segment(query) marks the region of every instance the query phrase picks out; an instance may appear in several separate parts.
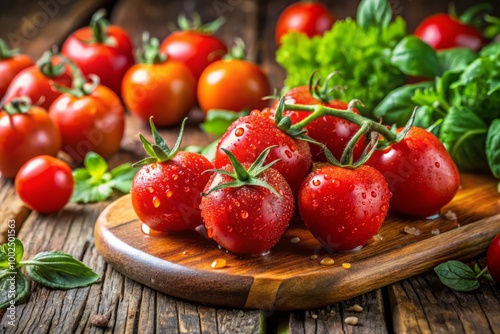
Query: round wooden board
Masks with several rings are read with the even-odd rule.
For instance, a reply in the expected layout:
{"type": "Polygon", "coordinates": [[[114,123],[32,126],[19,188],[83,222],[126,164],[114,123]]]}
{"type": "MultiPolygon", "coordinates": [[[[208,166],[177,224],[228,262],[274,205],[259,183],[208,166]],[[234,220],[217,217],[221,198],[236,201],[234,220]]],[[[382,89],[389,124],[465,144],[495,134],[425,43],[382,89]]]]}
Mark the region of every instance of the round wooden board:
{"type": "Polygon", "coordinates": [[[222,250],[202,233],[194,233],[176,236],[143,234],[141,224],[134,212],[129,195],[121,197],[105,209],[97,220],[95,228],[95,241],[97,249],[104,259],[120,272],[134,280],[169,295],[197,302],[221,306],[269,310],[291,310],[321,307],[345,300],[431,269],[437,264],[450,259],[466,259],[481,254],[500,230],[499,196],[496,190],[496,181],[491,178],[470,174],[462,176],[462,188],[454,199],[442,212],[450,210],[457,215],[457,220],[441,218],[430,220],[416,220],[403,217],[388,216],[379,233],[383,240],[373,239],[359,251],[327,254],[297,218],[291,225],[279,243],[267,255],[254,258],[241,258],[222,250]],[[226,260],[227,266],[218,270],[211,267],[212,262],[219,257],[226,260]],[[415,227],[421,232],[419,236],[405,233],[404,226],[415,227]],[[327,255],[336,261],[333,265],[327,266],[319,264],[327,255]],[[297,237],[301,240],[297,244],[290,241],[297,237]],[[352,265],[347,269],[343,267],[344,262],[352,265]]]}

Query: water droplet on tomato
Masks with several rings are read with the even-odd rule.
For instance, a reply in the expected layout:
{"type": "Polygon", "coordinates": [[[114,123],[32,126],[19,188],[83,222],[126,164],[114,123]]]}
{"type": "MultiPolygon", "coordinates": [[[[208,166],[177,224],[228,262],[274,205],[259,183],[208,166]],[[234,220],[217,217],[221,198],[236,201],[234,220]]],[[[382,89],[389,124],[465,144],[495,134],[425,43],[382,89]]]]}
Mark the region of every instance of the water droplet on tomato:
{"type": "Polygon", "coordinates": [[[156,169],[157,167],[157,163],[152,163],[151,166],[152,169],[156,169]]]}
{"type": "Polygon", "coordinates": [[[285,154],[290,160],[292,158],[293,156],[293,155],[291,151],[287,150],[286,149],[285,154]]]}
{"type": "Polygon", "coordinates": [[[440,167],[440,163],[439,162],[435,162],[435,165],[438,169],[440,167]]]}
{"type": "Polygon", "coordinates": [[[157,208],[159,207],[161,203],[159,198],[155,196],[153,196],[152,202],[154,207],[157,208]]]}
{"type": "Polygon", "coordinates": [[[172,178],[174,181],[178,179],[178,175],[177,174],[173,174],[172,177],[172,178]]]}
{"type": "Polygon", "coordinates": [[[325,180],[330,180],[332,178],[331,175],[327,174],[325,174],[324,177],[325,180]]]}
{"type": "Polygon", "coordinates": [[[233,230],[232,226],[228,226],[227,228],[227,232],[231,233],[233,230]]]}
{"type": "Polygon", "coordinates": [[[189,192],[190,190],[190,188],[188,187],[184,187],[184,192],[189,192]]]}
{"type": "Polygon", "coordinates": [[[316,179],[313,179],[312,184],[315,186],[319,186],[321,184],[320,180],[316,179]]]}
{"type": "Polygon", "coordinates": [[[169,198],[173,196],[173,190],[169,189],[168,189],[165,194],[166,194],[166,197],[169,198]]]}
{"type": "Polygon", "coordinates": [[[348,187],[348,191],[350,192],[354,191],[355,187],[353,184],[350,184],[348,187]]]}
{"type": "Polygon", "coordinates": [[[383,213],[384,212],[388,210],[388,206],[384,204],[380,207],[380,209],[383,213]]]}
{"type": "Polygon", "coordinates": [[[377,197],[377,193],[374,191],[372,191],[371,194],[372,197],[375,198],[377,197]]]}
{"type": "Polygon", "coordinates": [[[336,179],[333,179],[331,183],[332,185],[332,187],[336,188],[340,187],[340,181],[336,179]]]}
{"type": "Polygon", "coordinates": [[[244,129],[240,127],[239,127],[235,130],[235,134],[237,137],[241,137],[244,133],[244,129]]]}
{"type": "Polygon", "coordinates": [[[314,207],[318,207],[319,206],[319,202],[317,200],[313,200],[312,205],[314,207]]]}
{"type": "Polygon", "coordinates": [[[350,232],[353,234],[355,234],[357,232],[357,228],[355,228],[350,232]]]}
{"type": "Polygon", "coordinates": [[[291,145],[293,146],[290,146],[291,151],[294,152],[296,151],[296,149],[295,145],[291,145]]]}
{"type": "Polygon", "coordinates": [[[213,236],[213,230],[212,228],[208,228],[207,231],[207,236],[210,238],[214,237],[213,236]]]}
{"type": "Polygon", "coordinates": [[[344,226],[339,226],[341,227],[337,227],[339,228],[337,229],[339,233],[343,232],[345,228],[344,226]]]}
{"type": "Polygon", "coordinates": [[[147,188],[150,193],[153,193],[154,191],[155,190],[151,187],[149,187],[147,188]]]}
{"type": "Polygon", "coordinates": [[[366,199],[367,196],[366,193],[362,193],[361,195],[363,199],[366,199]]]}
{"type": "Polygon", "coordinates": [[[241,216],[243,219],[247,219],[248,217],[248,212],[244,210],[241,211],[241,216]]]}

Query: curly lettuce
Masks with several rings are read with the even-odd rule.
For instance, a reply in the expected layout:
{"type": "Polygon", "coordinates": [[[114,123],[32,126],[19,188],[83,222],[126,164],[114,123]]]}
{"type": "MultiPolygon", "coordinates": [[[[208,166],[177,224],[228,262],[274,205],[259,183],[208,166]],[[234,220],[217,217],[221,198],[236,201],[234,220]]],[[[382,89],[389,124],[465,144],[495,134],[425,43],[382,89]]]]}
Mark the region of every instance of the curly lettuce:
{"type": "Polygon", "coordinates": [[[371,115],[371,111],[389,92],[403,84],[406,76],[397,68],[391,64],[390,60],[392,49],[406,34],[406,23],[401,17],[397,17],[393,22],[387,24],[362,26],[350,18],[336,21],[332,29],[320,37],[309,38],[300,33],[292,32],[283,37],[281,46],[278,50],[276,56],[277,62],[287,71],[284,90],[295,87],[308,84],[312,72],[317,69],[323,78],[333,71],[338,71],[340,75],[335,77],[334,84],[345,88],[338,91],[336,98],[341,98],[345,100],[358,99],[362,101],[365,106],[361,111],[366,115],[371,115]]]}

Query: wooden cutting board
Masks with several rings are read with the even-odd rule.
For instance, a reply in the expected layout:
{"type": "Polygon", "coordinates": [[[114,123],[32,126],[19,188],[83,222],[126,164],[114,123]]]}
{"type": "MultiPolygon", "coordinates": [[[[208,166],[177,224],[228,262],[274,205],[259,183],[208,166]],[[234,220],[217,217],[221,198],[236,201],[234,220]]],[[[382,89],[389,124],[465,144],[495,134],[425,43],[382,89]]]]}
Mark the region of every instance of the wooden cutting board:
{"type": "Polygon", "coordinates": [[[321,307],[353,297],[426,271],[447,260],[472,258],[484,252],[495,235],[500,232],[500,196],[497,191],[497,181],[490,177],[463,173],[460,189],[453,201],[444,208],[442,217],[431,220],[419,220],[390,214],[382,226],[378,237],[373,239],[361,250],[351,252],[327,254],[297,217],[284,236],[268,255],[256,258],[241,258],[222,250],[202,232],[179,236],[147,235],[141,231],[141,224],[134,212],[129,195],[121,197],[104,210],[96,222],[95,231],[95,241],[97,249],[106,261],[117,270],[132,279],[169,295],[197,302],[221,306],[270,310],[291,310],[321,307]],[[226,259],[226,267],[214,270],[210,265],[217,259],[226,259]],[[321,259],[329,256],[336,262],[332,265],[326,266],[321,264],[321,259]],[[418,229],[419,235],[405,233],[405,227],[418,229]]]}

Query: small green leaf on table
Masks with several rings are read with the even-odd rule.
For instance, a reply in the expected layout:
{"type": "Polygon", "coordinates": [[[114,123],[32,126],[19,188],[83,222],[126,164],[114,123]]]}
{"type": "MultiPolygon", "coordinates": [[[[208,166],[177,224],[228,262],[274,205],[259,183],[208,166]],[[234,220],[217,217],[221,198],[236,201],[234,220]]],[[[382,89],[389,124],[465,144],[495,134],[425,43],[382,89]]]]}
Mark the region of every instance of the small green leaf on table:
{"type": "Polygon", "coordinates": [[[454,290],[463,292],[472,291],[480,287],[480,284],[473,269],[472,269],[463,263],[459,261],[452,260],[441,264],[435,267],[434,270],[443,284],[454,290]]]}

